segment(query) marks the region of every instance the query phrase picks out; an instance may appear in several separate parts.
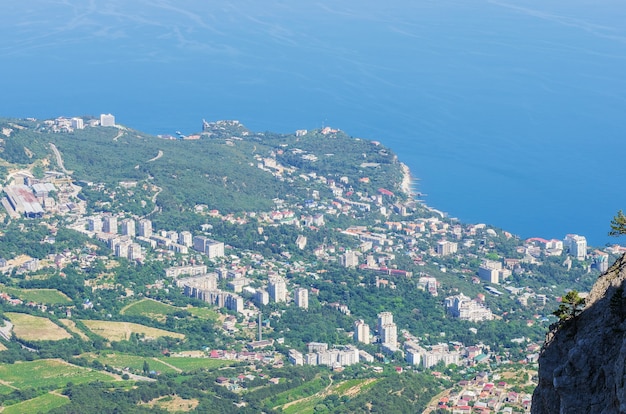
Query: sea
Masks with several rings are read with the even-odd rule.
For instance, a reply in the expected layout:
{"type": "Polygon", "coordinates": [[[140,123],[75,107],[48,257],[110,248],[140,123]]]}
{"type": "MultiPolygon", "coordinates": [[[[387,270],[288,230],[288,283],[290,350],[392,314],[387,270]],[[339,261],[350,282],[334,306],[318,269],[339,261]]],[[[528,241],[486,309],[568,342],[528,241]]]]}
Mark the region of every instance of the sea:
{"type": "Polygon", "coordinates": [[[202,120],[237,119],[253,130],[283,132],[332,126],[356,137],[380,141],[394,150],[409,167],[425,203],[466,223],[489,223],[522,237],[562,238],[569,233],[584,235],[593,246],[626,242],[607,235],[611,218],[626,205],[626,24],[626,9],[622,0],[314,0],[183,0],[25,0],[0,4],[0,116],[48,118],[112,113],[119,124],[156,134],[192,133],[201,130],[202,120]]]}

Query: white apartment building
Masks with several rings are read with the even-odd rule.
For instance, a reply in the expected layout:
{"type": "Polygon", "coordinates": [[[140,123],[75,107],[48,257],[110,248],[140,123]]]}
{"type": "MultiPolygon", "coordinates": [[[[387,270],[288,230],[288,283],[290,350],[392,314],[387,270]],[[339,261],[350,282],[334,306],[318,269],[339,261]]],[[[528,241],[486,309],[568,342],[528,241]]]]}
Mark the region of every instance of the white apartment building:
{"type": "Polygon", "coordinates": [[[366,344],[370,344],[370,330],[369,325],[365,323],[362,319],[355,321],[354,326],[354,335],[353,337],[355,341],[360,342],[366,344]]]}
{"type": "Polygon", "coordinates": [[[104,127],[115,127],[115,117],[111,114],[101,114],[100,117],[100,125],[104,127]]]}
{"type": "Polygon", "coordinates": [[[296,305],[300,308],[308,309],[309,304],[308,297],[308,290],[305,288],[297,288],[294,292],[294,300],[296,305]]]}
{"type": "Polygon", "coordinates": [[[271,299],[275,302],[287,302],[287,289],[285,280],[279,276],[275,276],[270,278],[268,289],[269,294],[271,299]]]}
{"type": "Polygon", "coordinates": [[[564,240],[564,244],[569,250],[570,254],[579,260],[584,260],[587,255],[587,242],[585,237],[574,234],[567,234],[564,240]]]}

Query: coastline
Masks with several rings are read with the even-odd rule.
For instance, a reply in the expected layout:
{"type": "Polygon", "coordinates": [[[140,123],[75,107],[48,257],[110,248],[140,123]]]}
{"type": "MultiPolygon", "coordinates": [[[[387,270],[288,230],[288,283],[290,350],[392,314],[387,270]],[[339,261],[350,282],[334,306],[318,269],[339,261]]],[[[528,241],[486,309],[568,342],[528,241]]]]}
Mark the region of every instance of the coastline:
{"type": "Polygon", "coordinates": [[[411,190],[412,184],[412,180],[410,170],[408,166],[404,163],[401,162],[401,167],[403,174],[403,178],[401,183],[400,186],[401,191],[407,195],[408,196],[412,198],[413,195],[411,190]]]}

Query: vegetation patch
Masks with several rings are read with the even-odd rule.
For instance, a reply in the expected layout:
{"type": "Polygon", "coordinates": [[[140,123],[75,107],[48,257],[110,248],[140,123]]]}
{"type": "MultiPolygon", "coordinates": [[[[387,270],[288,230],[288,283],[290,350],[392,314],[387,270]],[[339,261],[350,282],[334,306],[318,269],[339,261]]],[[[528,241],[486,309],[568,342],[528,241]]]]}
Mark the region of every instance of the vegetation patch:
{"type": "Polygon", "coordinates": [[[100,354],[89,353],[81,355],[81,357],[92,362],[97,360],[103,365],[113,367],[122,370],[129,370],[138,373],[143,373],[144,363],[148,363],[148,371],[153,371],[167,373],[174,373],[178,372],[176,369],[169,366],[154,358],[121,353],[104,353],[100,354]]]}
{"type": "Polygon", "coordinates": [[[166,410],[170,412],[188,412],[194,410],[199,405],[199,401],[196,399],[184,399],[179,396],[175,395],[173,396],[166,396],[155,399],[149,402],[141,405],[146,405],[150,407],[157,407],[166,410]]]}
{"type": "Polygon", "coordinates": [[[55,289],[24,289],[2,286],[0,286],[0,291],[5,292],[12,296],[27,302],[31,302],[55,305],[59,304],[61,305],[70,303],[71,299],[63,293],[55,289]]]}
{"type": "Polygon", "coordinates": [[[153,339],[166,336],[181,339],[186,338],[183,334],[150,327],[134,323],[126,322],[119,322],[96,320],[82,320],[83,323],[94,333],[111,341],[120,341],[130,339],[131,334],[134,333],[145,336],[146,338],[153,339]]]}
{"type": "Polygon", "coordinates": [[[9,318],[14,325],[13,330],[17,338],[29,341],[52,340],[59,340],[71,338],[71,335],[64,329],[53,323],[50,319],[43,317],[39,317],[22,313],[6,312],[5,316],[9,318]]]}
{"type": "Polygon", "coordinates": [[[75,322],[69,319],[60,319],[60,322],[70,331],[78,335],[81,339],[85,340],[89,340],[89,339],[85,333],[77,327],[75,322]]]}
{"type": "Polygon", "coordinates": [[[344,381],[326,388],[315,394],[286,404],[282,408],[282,412],[289,414],[312,414],[320,410],[321,405],[328,399],[336,401],[341,397],[345,397],[352,398],[372,387],[379,378],[370,378],[368,379],[356,379],[344,381]]]}
{"type": "Polygon", "coordinates": [[[2,411],[3,414],[13,414],[34,413],[47,412],[51,410],[65,405],[70,402],[69,398],[58,394],[48,393],[32,399],[28,400],[6,407],[2,411]]]}
{"type": "Polygon", "coordinates": [[[177,368],[183,371],[192,371],[200,369],[212,369],[232,365],[235,361],[222,360],[218,359],[206,358],[180,357],[169,357],[165,358],[157,358],[161,361],[177,368]]]}
{"type": "Polygon", "coordinates": [[[55,359],[45,359],[28,362],[17,362],[13,364],[0,364],[0,376],[6,384],[19,388],[29,387],[38,388],[42,387],[49,388],[60,388],[71,382],[76,384],[97,381],[109,382],[115,380],[112,375],[107,374],[70,364],[64,361],[55,359]]]}
{"type": "Polygon", "coordinates": [[[181,310],[180,308],[157,301],[149,298],[147,298],[131,303],[120,310],[120,314],[134,316],[145,316],[162,322],[166,320],[167,315],[174,313],[181,310]]]}
{"type": "Polygon", "coordinates": [[[299,386],[290,390],[282,392],[272,397],[267,400],[267,405],[273,408],[276,408],[284,405],[283,410],[294,404],[289,404],[295,401],[313,396],[324,389],[329,384],[329,380],[326,378],[322,378],[318,377],[299,386]]]}
{"type": "Polygon", "coordinates": [[[367,379],[359,379],[349,380],[342,382],[332,389],[332,392],[342,396],[354,397],[363,391],[372,387],[377,380],[377,378],[371,378],[367,379]]]}
{"type": "Polygon", "coordinates": [[[202,307],[196,307],[188,306],[185,310],[192,314],[192,315],[202,319],[211,320],[215,321],[218,320],[220,315],[213,309],[202,307]]]}
{"type": "Polygon", "coordinates": [[[4,351],[8,349],[6,347],[1,341],[0,343],[0,351],[4,351]]]}

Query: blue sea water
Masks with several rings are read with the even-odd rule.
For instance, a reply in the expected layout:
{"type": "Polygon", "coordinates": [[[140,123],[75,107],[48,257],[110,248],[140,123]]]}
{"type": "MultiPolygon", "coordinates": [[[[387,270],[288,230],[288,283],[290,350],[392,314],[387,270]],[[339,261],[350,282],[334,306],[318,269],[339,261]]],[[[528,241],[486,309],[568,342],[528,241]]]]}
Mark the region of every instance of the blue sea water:
{"type": "Polygon", "coordinates": [[[356,136],[378,140],[394,149],[416,177],[428,204],[466,222],[494,224],[523,237],[563,238],[566,233],[584,234],[595,246],[617,241],[606,236],[612,215],[626,206],[624,155],[626,146],[626,7],[618,0],[460,0],[334,1],[240,0],[236,1],[116,0],[29,0],[0,4],[0,115],[44,118],[113,112],[118,123],[153,133],[194,132],[200,130],[201,120],[238,119],[253,130],[289,131],[331,125],[356,136]]]}

